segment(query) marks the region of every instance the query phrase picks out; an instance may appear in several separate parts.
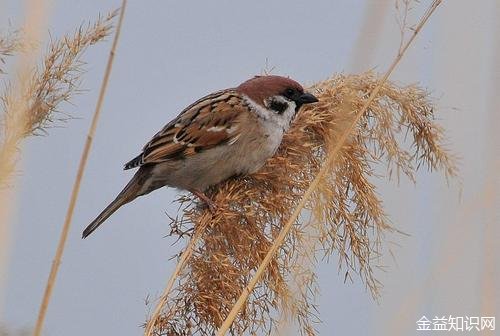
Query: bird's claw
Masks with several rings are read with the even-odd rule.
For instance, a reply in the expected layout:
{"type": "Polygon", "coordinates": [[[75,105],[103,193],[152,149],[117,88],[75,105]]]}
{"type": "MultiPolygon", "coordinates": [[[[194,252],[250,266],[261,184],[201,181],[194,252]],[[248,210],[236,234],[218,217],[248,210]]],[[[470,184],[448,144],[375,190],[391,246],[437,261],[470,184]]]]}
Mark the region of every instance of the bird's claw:
{"type": "Polygon", "coordinates": [[[197,190],[190,190],[191,194],[192,193],[200,199],[207,207],[211,213],[215,213],[218,208],[217,204],[211,199],[202,192],[197,190]]]}
{"type": "Polygon", "coordinates": [[[216,212],[218,209],[218,208],[217,204],[210,199],[206,200],[203,200],[205,204],[208,208],[209,210],[212,214],[216,212]]]}

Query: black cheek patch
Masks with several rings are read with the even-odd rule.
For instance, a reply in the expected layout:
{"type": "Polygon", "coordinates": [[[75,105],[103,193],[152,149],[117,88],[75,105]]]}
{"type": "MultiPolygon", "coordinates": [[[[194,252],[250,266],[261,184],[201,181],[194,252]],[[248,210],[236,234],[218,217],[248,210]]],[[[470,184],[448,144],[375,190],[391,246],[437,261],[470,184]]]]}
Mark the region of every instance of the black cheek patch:
{"type": "Polygon", "coordinates": [[[279,114],[281,114],[288,108],[288,104],[287,103],[274,100],[270,102],[269,108],[273,110],[279,114]]]}

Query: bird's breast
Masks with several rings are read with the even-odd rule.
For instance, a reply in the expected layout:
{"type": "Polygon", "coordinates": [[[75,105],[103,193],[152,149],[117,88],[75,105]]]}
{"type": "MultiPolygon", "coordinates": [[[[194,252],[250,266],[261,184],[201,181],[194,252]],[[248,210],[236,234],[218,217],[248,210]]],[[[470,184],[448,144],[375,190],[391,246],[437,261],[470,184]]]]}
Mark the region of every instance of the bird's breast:
{"type": "Polygon", "coordinates": [[[265,164],[266,160],[274,155],[281,143],[283,136],[283,128],[262,121],[251,134],[247,135],[246,139],[243,139],[238,156],[242,167],[241,168],[245,170],[244,173],[252,173],[257,171],[265,164]]]}

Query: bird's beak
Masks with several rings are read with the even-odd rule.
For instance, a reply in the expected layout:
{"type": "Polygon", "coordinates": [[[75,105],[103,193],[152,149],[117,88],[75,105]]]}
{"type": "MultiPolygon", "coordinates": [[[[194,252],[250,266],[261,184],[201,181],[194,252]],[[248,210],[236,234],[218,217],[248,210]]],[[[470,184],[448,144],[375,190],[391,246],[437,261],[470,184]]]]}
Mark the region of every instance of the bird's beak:
{"type": "Polygon", "coordinates": [[[300,104],[305,104],[314,103],[319,101],[315,96],[310,93],[306,92],[304,92],[299,98],[298,100],[300,104]]]}

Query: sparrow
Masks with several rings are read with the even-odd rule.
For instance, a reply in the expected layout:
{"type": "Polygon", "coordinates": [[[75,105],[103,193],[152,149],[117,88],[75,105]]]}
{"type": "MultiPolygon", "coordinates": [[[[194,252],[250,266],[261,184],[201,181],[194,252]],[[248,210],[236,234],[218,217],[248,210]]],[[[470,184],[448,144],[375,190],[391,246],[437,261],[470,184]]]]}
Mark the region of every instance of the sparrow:
{"type": "Polygon", "coordinates": [[[300,84],[289,78],[272,75],[254,77],[233,88],[223,90],[207,95],[185,108],[179,115],[160,130],[144,147],[140,154],[125,164],[124,169],[139,168],[131,180],[118,195],[84,231],[82,237],[86,238],[120,207],[163,186],[167,186],[189,191],[198,197],[213,211],[216,207],[214,202],[203,193],[208,188],[232,177],[254,173],[262,167],[268,158],[274,155],[296,114],[303,105],[317,102],[318,98],[304,90],[300,84]]]}

